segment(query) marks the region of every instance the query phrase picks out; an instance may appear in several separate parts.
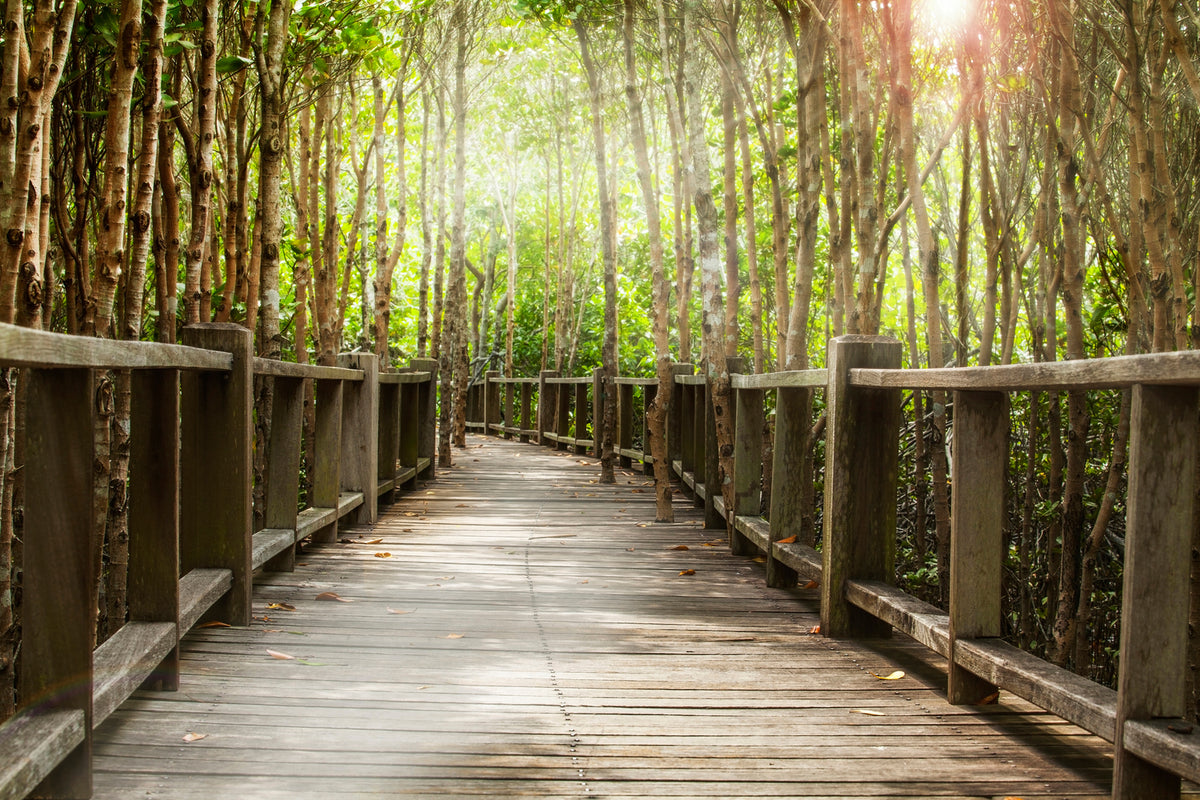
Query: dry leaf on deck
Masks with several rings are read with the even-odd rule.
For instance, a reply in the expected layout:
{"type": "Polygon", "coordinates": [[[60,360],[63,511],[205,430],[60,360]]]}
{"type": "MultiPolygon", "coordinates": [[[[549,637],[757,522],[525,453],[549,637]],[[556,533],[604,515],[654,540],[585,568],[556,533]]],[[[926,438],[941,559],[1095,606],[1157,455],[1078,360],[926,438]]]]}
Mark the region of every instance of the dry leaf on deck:
{"type": "Polygon", "coordinates": [[[210,628],[219,627],[228,628],[232,626],[227,623],[216,620],[204,623],[198,626],[200,628],[210,628]]]}
{"type": "Polygon", "coordinates": [[[378,552],[374,554],[374,557],[379,558],[391,558],[391,552],[378,552]]]}
{"type": "Polygon", "coordinates": [[[413,613],[412,610],[398,609],[387,607],[387,612],[391,614],[402,615],[406,614],[413,613]]]}
{"type": "Polygon", "coordinates": [[[381,537],[382,538],[378,538],[364,542],[367,544],[378,544],[383,542],[383,538],[381,537]]]}
{"type": "Polygon", "coordinates": [[[634,547],[630,547],[625,549],[629,552],[634,552],[635,550],[635,548],[634,547]]]}
{"type": "Polygon", "coordinates": [[[776,543],[784,544],[795,543],[796,541],[796,536],[794,535],[789,537],[777,540],[776,539],[776,543]]]}
{"type": "Polygon", "coordinates": [[[670,548],[669,549],[673,551],[686,551],[690,550],[689,546],[684,544],[680,544],[670,548]]]}
{"type": "Polygon", "coordinates": [[[690,576],[696,574],[694,569],[688,569],[679,572],[679,576],[690,576]]]}
{"type": "Polygon", "coordinates": [[[202,733],[188,732],[182,739],[183,742],[190,743],[201,740],[207,737],[209,734],[202,733]]]}
{"type": "Polygon", "coordinates": [[[267,649],[266,651],[272,658],[280,660],[295,660],[296,657],[282,652],[267,649]]]}
{"type": "Polygon", "coordinates": [[[268,605],[267,608],[271,610],[275,610],[296,611],[296,608],[292,605],[286,602],[276,602],[268,605]]]}
{"type": "Polygon", "coordinates": [[[457,508],[467,508],[471,507],[469,505],[464,503],[460,503],[455,506],[457,508]]]}
{"type": "Polygon", "coordinates": [[[884,716],[886,715],[882,712],[866,709],[854,709],[852,713],[858,713],[870,716],[884,716]]]}
{"type": "Polygon", "coordinates": [[[887,675],[882,675],[872,672],[871,674],[878,679],[883,680],[898,680],[905,677],[905,671],[897,670],[887,675]]]}
{"type": "Polygon", "coordinates": [[[810,580],[801,588],[808,589],[815,589],[819,588],[819,582],[814,580],[810,580]]]}
{"type": "Polygon", "coordinates": [[[354,601],[346,599],[331,591],[326,591],[317,595],[315,599],[319,601],[333,601],[345,603],[349,603],[354,601]]]}
{"type": "Polygon", "coordinates": [[[459,639],[463,638],[466,634],[458,633],[452,633],[445,636],[444,638],[449,639],[459,639]]]}
{"type": "Polygon", "coordinates": [[[808,632],[811,634],[820,634],[820,625],[817,625],[810,628],[808,632]]]}
{"type": "Polygon", "coordinates": [[[752,560],[757,563],[765,563],[767,559],[763,556],[757,556],[752,559],[752,560]]]}

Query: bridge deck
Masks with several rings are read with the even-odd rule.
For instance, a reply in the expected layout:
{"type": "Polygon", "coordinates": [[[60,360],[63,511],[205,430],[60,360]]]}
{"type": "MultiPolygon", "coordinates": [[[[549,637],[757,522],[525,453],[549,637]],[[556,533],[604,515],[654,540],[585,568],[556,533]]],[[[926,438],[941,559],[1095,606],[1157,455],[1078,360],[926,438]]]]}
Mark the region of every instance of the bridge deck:
{"type": "Polygon", "coordinates": [[[598,486],[592,461],[510,442],[473,438],[452,471],[384,512],[375,529],[344,532],[342,543],[311,547],[293,574],[265,574],[258,583],[253,627],[199,629],[185,640],[183,688],[177,693],[139,692],[101,727],[96,752],[97,798],[608,797],[1023,797],[1106,797],[1111,765],[1104,742],[1027,704],[1009,699],[982,710],[951,707],[944,699],[945,666],[903,637],[878,643],[836,642],[808,632],[818,623],[815,592],[765,589],[759,564],[729,555],[722,536],[701,530],[699,515],[680,498],[675,526],[654,525],[650,479],[619,471],[617,486],[598,486]],[[347,602],[317,600],[321,592],[335,592],[347,602]],[[898,669],[904,678],[880,680],[898,669]],[[186,733],[206,735],[185,744],[186,733]]]}

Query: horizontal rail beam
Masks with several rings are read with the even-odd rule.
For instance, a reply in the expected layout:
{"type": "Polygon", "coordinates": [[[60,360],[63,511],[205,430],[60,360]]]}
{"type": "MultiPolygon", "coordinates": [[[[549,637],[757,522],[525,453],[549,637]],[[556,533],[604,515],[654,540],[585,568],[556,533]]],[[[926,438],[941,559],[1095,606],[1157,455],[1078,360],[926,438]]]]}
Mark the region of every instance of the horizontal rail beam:
{"type": "Polygon", "coordinates": [[[177,369],[185,371],[230,371],[234,357],[228,353],[187,346],[147,342],[117,341],[49,332],[0,323],[0,365],[7,367],[40,368],[72,368],[130,370],[153,369],[177,369]]]}

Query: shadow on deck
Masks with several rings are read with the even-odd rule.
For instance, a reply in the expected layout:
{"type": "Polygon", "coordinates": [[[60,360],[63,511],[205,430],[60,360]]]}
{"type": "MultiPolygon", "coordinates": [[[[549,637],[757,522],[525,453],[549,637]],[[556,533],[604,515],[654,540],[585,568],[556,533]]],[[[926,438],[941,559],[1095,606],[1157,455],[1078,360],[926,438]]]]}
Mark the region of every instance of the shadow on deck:
{"type": "Polygon", "coordinates": [[[1112,748],[1096,737],[1008,694],[990,708],[955,707],[945,701],[946,664],[906,637],[871,642],[831,640],[809,632],[819,623],[816,591],[765,588],[759,563],[729,554],[723,531],[704,531],[701,513],[680,497],[674,525],[655,525],[652,479],[620,469],[616,486],[600,486],[592,460],[506,441],[473,437],[450,471],[381,513],[378,525],[345,531],[338,543],[313,546],[301,555],[294,573],[265,573],[257,581],[250,627],[196,629],[183,641],[183,688],[177,693],[138,692],[98,729],[95,753],[95,798],[615,797],[1023,797],[1108,797],[1112,748]]]}

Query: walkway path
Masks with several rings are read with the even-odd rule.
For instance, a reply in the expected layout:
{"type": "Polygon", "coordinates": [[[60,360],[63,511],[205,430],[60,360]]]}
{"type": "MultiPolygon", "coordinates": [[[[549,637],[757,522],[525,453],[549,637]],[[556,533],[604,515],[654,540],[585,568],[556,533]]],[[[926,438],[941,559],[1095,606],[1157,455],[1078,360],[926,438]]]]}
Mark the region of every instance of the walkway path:
{"type": "Polygon", "coordinates": [[[213,798],[684,797],[906,797],[1107,797],[1111,765],[1101,741],[1024,703],[1008,700],[979,712],[944,702],[944,667],[903,637],[873,645],[832,641],[809,632],[817,623],[816,592],[766,589],[760,563],[730,556],[722,537],[700,529],[700,516],[680,497],[675,526],[655,525],[650,479],[619,470],[617,486],[598,486],[594,461],[517,443],[472,438],[453,470],[384,512],[375,529],[344,532],[340,543],[310,548],[293,574],[266,574],[258,584],[253,627],[197,629],[185,642],[183,688],[175,694],[139,692],[102,726],[96,753],[97,798],[213,798]],[[318,598],[333,591],[347,603],[318,598]]]}

